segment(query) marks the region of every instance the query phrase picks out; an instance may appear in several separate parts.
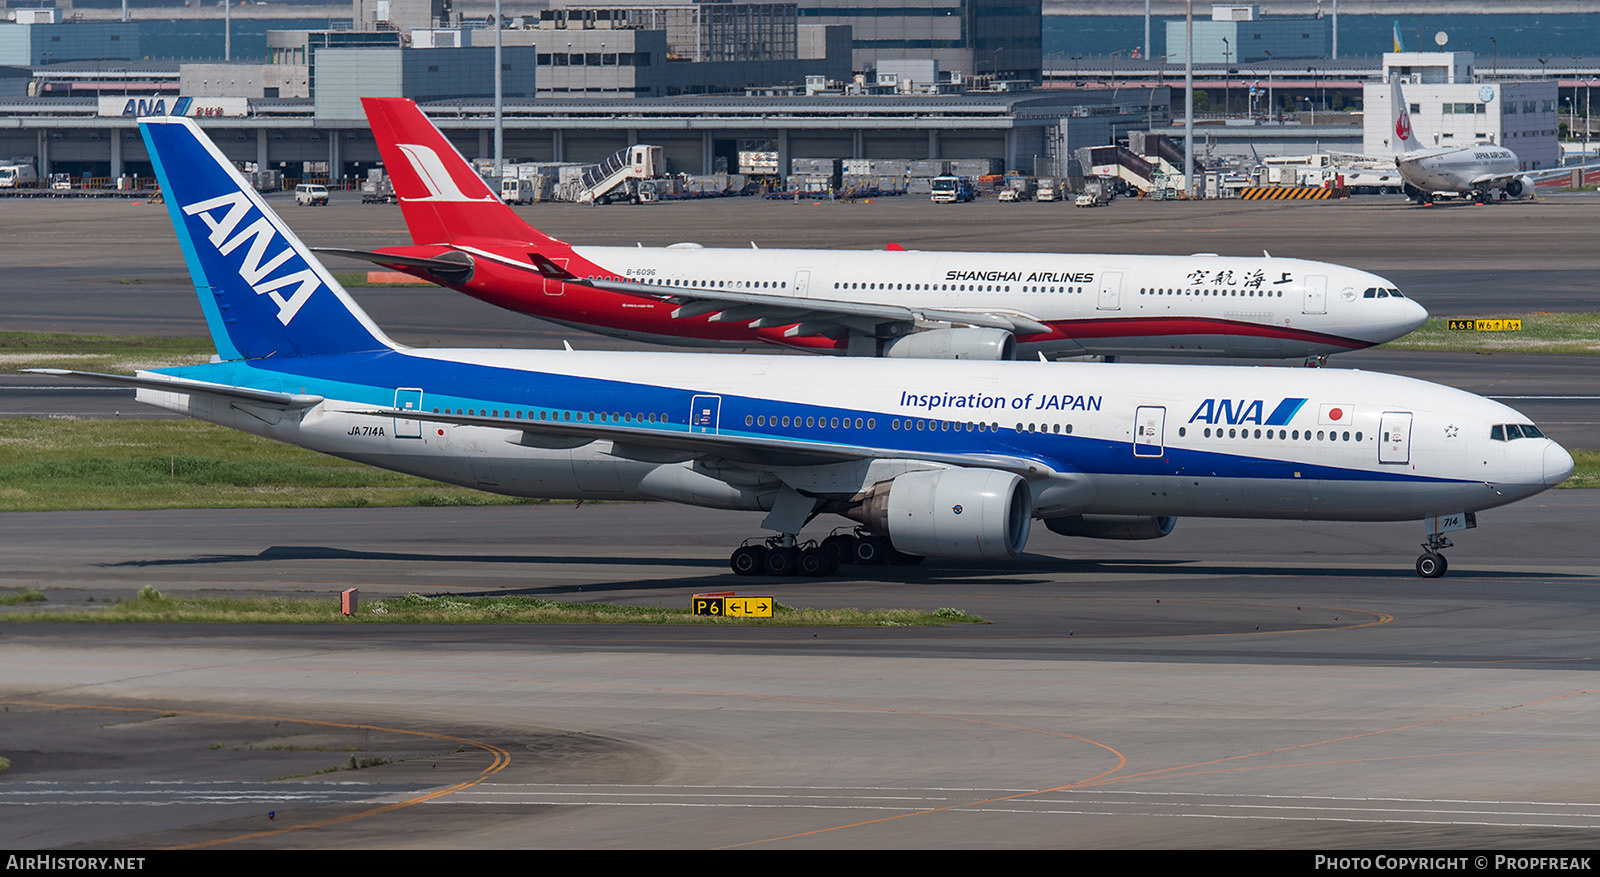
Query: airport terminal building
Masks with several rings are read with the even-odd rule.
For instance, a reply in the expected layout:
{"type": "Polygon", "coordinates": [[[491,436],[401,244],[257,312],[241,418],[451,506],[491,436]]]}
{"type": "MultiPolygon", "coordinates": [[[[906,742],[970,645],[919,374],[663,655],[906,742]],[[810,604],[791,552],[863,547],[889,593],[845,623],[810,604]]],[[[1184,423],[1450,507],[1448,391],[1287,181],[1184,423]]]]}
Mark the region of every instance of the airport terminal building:
{"type": "MultiPolygon", "coordinates": [[[[1069,174],[1075,149],[1108,143],[1130,130],[1168,121],[1169,89],[1097,95],[1034,91],[1042,73],[1039,0],[934,0],[914,8],[858,7],[845,3],[682,0],[650,3],[558,0],[549,8],[501,30],[505,157],[510,161],[597,161],[631,143],[662,144],[670,170],[697,175],[728,167],[740,143],[767,142],[786,170],[791,158],[986,159],[1025,173],[1069,174]]],[[[223,64],[108,60],[104,34],[75,58],[16,57],[27,65],[0,71],[0,157],[33,158],[40,173],[111,179],[150,174],[134,119],[142,113],[197,116],[231,158],[292,177],[355,178],[379,160],[358,101],[361,96],[407,96],[420,102],[470,159],[493,154],[494,31],[461,20],[444,0],[354,0],[348,28],[270,31],[265,62],[223,64]]]]}

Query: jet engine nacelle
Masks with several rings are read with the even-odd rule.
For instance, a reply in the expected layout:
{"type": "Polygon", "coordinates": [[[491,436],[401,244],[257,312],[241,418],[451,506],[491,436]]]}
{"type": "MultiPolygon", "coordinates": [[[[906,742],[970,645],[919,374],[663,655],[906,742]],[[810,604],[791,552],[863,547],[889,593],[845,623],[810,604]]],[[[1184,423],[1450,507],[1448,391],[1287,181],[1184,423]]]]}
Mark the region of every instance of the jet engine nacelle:
{"type": "Polygon", "coordinates": [[[1031,494],[1025,481],[1015,474],[989,469],[951,469],[907,473],[872,486],[862,504],[849,515],[877,533],[885,534],[896,549],[909,554],[947,558],[996,559],[1020,554],[1028,539],[1032,514],[1031,494]]]}
{"type": "Polygon", "coordinates": [[[1072,515],[1045,519],[1045,523],[1048,529],[1060,535],[1087,538],[1122,540],[1140,540],[1162,538],[1171,533],[1175,526],[1177,518],[1172,516],[1106,515],[1072,515]]]}
{"type": "Polygon", "coordinates": [[[992,328],[948,328],[920,331],[885,342],[882,347],[882,356],[897,358],[988,360],[1011,360],[1015,354],[1015,337],[1010,331],[992,328]]]}
{"type": "Polygon", "coordinates": [[[1513,180],[1506,183],[1504,190],[1507,196],[1514,198],[1519,197],[1526,192],[1531,192],[1535,184],[1533,180],[1528,176],[1524,176],[1513,180]]]}

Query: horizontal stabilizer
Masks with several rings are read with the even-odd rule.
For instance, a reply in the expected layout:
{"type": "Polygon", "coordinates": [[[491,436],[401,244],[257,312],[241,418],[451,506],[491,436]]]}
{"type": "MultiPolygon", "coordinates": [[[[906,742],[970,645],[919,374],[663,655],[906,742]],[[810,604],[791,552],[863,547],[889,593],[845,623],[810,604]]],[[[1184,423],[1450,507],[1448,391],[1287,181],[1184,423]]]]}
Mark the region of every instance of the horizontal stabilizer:
{"type": "Polygon", "coordinates": [[[331,247],[312,247],[313,251],[319,254],[336,256],[370,262],[384,267],[411,268],[426,271],[445,284],[460,284],[469,282],[474,272],[475,264],[470,254],[452,251],[434,257],[423,257],[331,247]]]}

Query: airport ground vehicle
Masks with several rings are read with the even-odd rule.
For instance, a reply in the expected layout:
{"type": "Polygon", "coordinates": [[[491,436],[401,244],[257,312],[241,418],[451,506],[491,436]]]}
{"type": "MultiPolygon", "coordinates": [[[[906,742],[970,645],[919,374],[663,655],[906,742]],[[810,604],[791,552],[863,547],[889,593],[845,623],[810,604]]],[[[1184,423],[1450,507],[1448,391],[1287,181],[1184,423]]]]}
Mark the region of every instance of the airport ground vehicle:
{"type": "Polygon", "coordinates": [[[318,184],[298,184],[295,190],[296,203],[300,206],[327,206],[330,201],[330,195],[326,186],[318,184]]]}
{"type": "Polygon", "coordinates": [[[2,164],[0,168],[0,188],[23,188],[35,186],[38,182],[38,176],[32,164],[2,164]]]}
{"type": "Polygon", "coordinates": [[[976,193],[970,181],[964,177],[954,176],[941,176],[932,178],[931,183],[932,190],[931,199],[934,203],[964,203],[974,201],[976,193]]]}

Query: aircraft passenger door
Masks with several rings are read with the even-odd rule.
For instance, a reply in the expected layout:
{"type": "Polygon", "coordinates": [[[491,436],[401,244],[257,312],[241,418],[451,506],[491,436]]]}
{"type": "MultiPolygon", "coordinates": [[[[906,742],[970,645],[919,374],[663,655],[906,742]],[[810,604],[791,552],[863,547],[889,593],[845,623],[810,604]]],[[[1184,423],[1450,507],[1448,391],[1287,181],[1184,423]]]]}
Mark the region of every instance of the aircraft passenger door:
{"type": "Polygon", "coordinates": [[[804,297],[809,295],[809,288],[810,272],[808,269],[796,270],[794,277],[792,295],[799,297],[804,297]]]}
{"type": "Polygon", "coordinates": [[[1160,457],[1164,455],[1164,428],[1165,408],[1157,406],[1142,406],[1137,409],[1135,418],[1134,455],[1138,457],[1160,457]]]}
{"type": "Polygon", "coordinates": [[[1102,275],[1097,308],[1101,310],[1120,310],[1122,276],[1122,272],[1104,272],[1102,275]]]}
{"type": "Polygon", "coordinates": [[[1378,458],[1379,463],[1392,463],[1405,464],[1409,462],[1409,447],[1413,415],[1409,412],[1384,412],[1380,419],[1378,458]]]}
{"type": "Polygon", "coordinates": [[[718,434],[720,423],[720,409],[721,397],[714,395],[697,395],[692,398],[690,417],[690,432],[697,434],[718,434]]]}
{"type": "Polygon", "coordinates": [[[1303,313],[1308,314],[1326,314],[1327,277],[1323,275],[1308,275],[1305,279],[1305,295],[1303,313]]]}
{"type": "MultiPolygon", "coordinates": [[[[559,296],[564,294],[564,283],[560,279],[547,278],[543,278],[544,290],[545,295],[559,296]]],[[[563,258],[561,259],[550,259],[565,272],[571,260],[563,258]]]]}
{"type": "MultiPolygon", "coordinates": [[[[399,388],[395,392],[394,408],[398,410],[411,411],[420,411],[423,390],[416,388],[399,388]]],[[[421,425],[419,421],[395,417],[393,425],[395,438],[421,438],[421,425]]]]}

